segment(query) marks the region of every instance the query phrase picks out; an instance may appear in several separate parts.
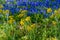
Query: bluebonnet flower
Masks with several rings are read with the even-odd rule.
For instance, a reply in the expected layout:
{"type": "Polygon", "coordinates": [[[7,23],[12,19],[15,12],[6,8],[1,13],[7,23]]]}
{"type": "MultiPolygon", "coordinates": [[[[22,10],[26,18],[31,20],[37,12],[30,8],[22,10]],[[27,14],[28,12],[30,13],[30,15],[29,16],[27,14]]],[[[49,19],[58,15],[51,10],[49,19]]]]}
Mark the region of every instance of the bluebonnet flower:
{"type": "Polygon", "coordinates": [[[15,7],[14,4],[8,4],[8,7],[12,8],[10,7],[15,7]]]}
{"type": "Polygon", "coordinates": [[[52,1],[54,2],[51,2],[51,6],[52,4],[51,8],[55,9],[59,8],[59,6],[57,2],[56,1],[52,1]]]}
{"type": "Polygon", "coordinates": [[[27,3],[26,2],[22,2],[21,5],[23,6],[27,6],[27,3]]]}
{"type": "Polygon", "coordinates": [[[43,14],[46,19],[49,15],[47,14],[43,14]]]}
{"type": "Polygon", "coordinates": [[[28,0],[23,0],[23,2],[28,2],[28,0]]]}
{"type": "Polygon", "coordinates": [[[55,1],[59,6],[60,4],[60,0],[55,0],[55,1]]]}
{"type": "Polygon", "coordinates": [[[14,2],[14,0],[4,0],[7,2],[14,2]]]}
{"type": "Polygon", "coordinates": [[[23,10],[28,10],[28,7],[24,7],[26,8],[23,8],[23,10]]]}
{"type": "Polygon", "coordinates": [[[10,8],[11,13],[14,14],[16,12],[15,9],[16,8],[10,8]]]}
{"type": "Polygon", "coordinates": [[[46,10],[42,9],[40,9],[40,13],[46,14],[46,10]]]}
{"type": "Polygon", "coordinates": [[[36,13],[39,11],[38,10],[34,8],[29,8],[29,11],[33,13],[37,12],[36,13]]]}
{"type": "MultiPolygon", "coordinates": [[[[24,10],[28,10],[28,11],[33,13],[38,12],[37,8],[38,6],[43,7],[47,7],[47,8],[51,7],[51,8],[55,9],[59,8],[60,0],[54,0],[56,1],[48,0],[44,0],[41,2],[42,1],[38,2],[40,1],[34,2],[32,1],[28,2],[28,0],[16,0],[16,5],[8,3],[10,2],[14,2],[14,0],[7,0],[6,3],[5,5],[4,3],[4,9],[10,9],[10,10],[12,13],[13,15],[16,11],[17,12],[21,9],[19,8],[16,7],[19,6],[24,6],[24,8],[22,8],[24,10]],[[28,8],[28,6],[29,6],[29,7],[28,8]]],[[[39,8],[39,11],[42,13],[45,13],[44,9],[43,10],[39,8]],[[40,10],[41,10],[42,11],[40,11],[40,10]]],[[[43,15],[47,16],[45,14],[43,15]]]]}
{"type": "Polygon", "coordinates": [[[56,5],[57,5],[57,1],[56,3],[55,1],[51,3],[53,5],[51,6],[56,5]]]}
{"type": "Polygon", "coordinates": [[[16,5],[17,3],[17,6],[26,6],[27,4],[28,3],[24,2],[17,1],[16,5]]]}
{"type": "Polygon", "coordinates": [[[60,0],[55,0],[56,2],[60,2],[60,0]]]}
{"type": "Polygon", "coordinates": [[[23,0],[22,0],[15,0],[21,2],[22,4],[23,0]]]}
{"type": "Polygon", "coordinates": [[[51,0],[45,0],[45,2],[49,2],[51,0]]]}
{"type": "Polygon", "coordinates": [[[46,7],[50,7],[49,4],[49,2],[47,2],[43,5],[46,7]]]}
{"type": "Polygon", "coordinates": [[[44,6],[48,8],[51,6],[51,0],[47,0],[44,2],[44,6]]]}
{"type": "Polygon", "coordinates": [[[28,2],[28,5],[33,6],[35,6],[35,2],[28,2]]]}
{"type": "Polygon", "coordinates": [[[50,7],[51,3],[51,1],[47,0],[46,0],[40,4],[42,4],[42,6],[46,7],[50,7]]]}
{"type": "Polygon", "coordinates": [[[21,6],[21,2],[19,1],[17,1],[16,4],[17,6],[21,6]]]}
{"type": "Polygon", "coordinates": [[[56,5],[55,6],[51,6],[52,9],[55,10],[53,9],[58,9],[60,7],[56,5]]]}
{"type": "Polygon", "coordinates": [[[20,8],[15,8],[15,11],[18,12],[20,11],[20,8]]]}
{"type": "Polygon", "coordinates": [[[39,6],[39,2],[35,2],[35,6],[39,6]]]}
{"type": "Polygon", "coordinates": [[[30,16],[31,14],[32,13],[28,12],[27,15],[30,16]]]}
{"type": "Polygon", "coordinates": [[[4,8],[3,7],[4,10],[9,9],[8,5],[7,4],[3,4],[4,8]]]}
{"type": "Polygon", "coordinates": [[[43,2],[39,2],[39,6],[45,6],[43,4],[45,3],[43,2]]]}

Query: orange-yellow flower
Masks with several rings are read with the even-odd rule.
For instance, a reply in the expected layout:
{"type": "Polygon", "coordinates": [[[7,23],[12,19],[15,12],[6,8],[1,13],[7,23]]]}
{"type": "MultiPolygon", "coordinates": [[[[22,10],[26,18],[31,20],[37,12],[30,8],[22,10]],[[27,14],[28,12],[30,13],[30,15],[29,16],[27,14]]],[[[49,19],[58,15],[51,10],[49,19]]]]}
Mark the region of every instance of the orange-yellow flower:
{"type": "Polygon", "coordinates": [[[27,18],[24,20],[29,21],[30,21],[30,16],[27,16],[29,17],[25,17],[27,18]]]}
{"type": "Polygon", "coordinates": [[[13,16],[9,16],[9,19],[13,19],[13,16]]]}
{"type": "Polygon", "coordinates": [[[60,13],[60,7],[58,10],[58,13],[60,13]]]}
{"type": "Polygon", "coordinates": [[[1,3],[0,8],[3,8],[3,5],[1,3]]]}
{"type": "Polygon", "coordinates": [[[47,13],[49,13],[53,11],[51,10],[53,9],[49,8],[47,9],[47,13]]]}
{"type": "Polygon", "coordinates": [[[59,40],[55,37],[49,37],[51,38],[47,38],[46,40],[59,40]]]}
{"type": "Polygon", "coordinates": [[[7,36],[5,32],[3,31],[5,30],[0,30],[0,40],[3,40],[7,38],[7,36]]]}
{"type": "Polygon", "coordinates": [[[35,28],[36,24],[32,24],[31,27],[34,28],[35,28]]]}
{"type": "Polygon", "coordinates": [[[57,38],[56,37],[52,37],[51,40],[57,40],[57,38]]]}
{"type": "Polygon", "coordinates": [[[54,18],[54,14],[53,13],[50,17],[50,18],[54,18]]]}
{"type": "Polygon", "coordinates": [[[14,16],[9,16],[9,18],[12,18],[14,16]]]}
{"type": "Polygon", "coordinates": [[[52,21],[52,24],[55,25],[58,23],[56,21],[52,21]]]}
{"type": "Polygon", "coordinates": [[[21,20],[20,23],[21,26],[25,25],[24,24],[24,20],[21,20]]]}
{"type": "Polygon", "coordinates": [[[22,13],[17,16],[20,17],[20,18],[24,16],[24,14],[22,13]]]}
{"type": "Polygon", "coordinates": [[[9,10],[3,10],[3,14],[5,14],[9,13],[9,10]]]}
{"type": "Polygon", "coordinates": [[[4,11],[7,13],[9,13],[9,10],[4,11]]]}
{"type": "Polygon", "coordinates": [[[9,19],[11,20],[8,20],[9,25],[10,24],[14,23],[15,20],[13,19],[9,19]]]}
{"type": "Polygon", "coordinates": [[[4,10],[0,9],[0,13],[4,12],[2,11],[4,10]]]}
{"type": "Polygon", "coordinates": [[[22,10],[21,13],[26,13],[28,11],[26,10],[22,10]]]}
{"type": "Polygon", "coordinates": [[[58,14],[58,10],[55,10],[54,13],[54,15],[57,15],[58,14]]]}
{"type": "Polygon", "coordinates": [[[29,26],[27,26],[27,30],[28,32],[32,30],[33,29],[29,26]]]}
{"type": "Polygon", "coordinates": [[[55,17],[60,18],[60,7],[59,9],[54,11],[54,16],[57,16],[55,17]]]}

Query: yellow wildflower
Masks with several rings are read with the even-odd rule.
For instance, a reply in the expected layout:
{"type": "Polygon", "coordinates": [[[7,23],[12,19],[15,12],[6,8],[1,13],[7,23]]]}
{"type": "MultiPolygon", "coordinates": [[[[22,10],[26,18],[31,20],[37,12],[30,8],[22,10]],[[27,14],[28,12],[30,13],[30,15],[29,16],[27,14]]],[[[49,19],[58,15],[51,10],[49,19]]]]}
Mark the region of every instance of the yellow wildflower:
{"type": "Polygon", "coordinates": [[[21,13],[26,13],[28,11],[26,10],[22,10],[21,13]]]}
{"type": "Polygon", "coordinates": [[[46,40],[52,40],[50,38],[46,38],[46,40]]]}
{"type": "Polygon", "coordinates": [[[51,40],[57,40],[57,38],[55,37],[53,38],[52,36],[51,40]]]}
{"type": "Polygon", "coordinates": [[[7,23],[12,24],[15,20],[14,19],[11,19],[7,21],[9,22],[7,23]]]}
{"type": "Polygon", "coordinates": [[[46,40],[59,40],[55,37],[49,37],[51,38],[47,38],[46,40]]]}
{"type": "Polygon", "coordinates": [[[24,16],[25,15],[21,13],[21,14],[18,15],[19,18],[20,16],[20,18],[24,16]]]}
{"type": "Polygon", "coordinates": [[[49,13],[53,11],[51,10],[53,9],[49,8],[47,9],[47,13],[49,13]]]}
{"type": "Polygon", "coordinates": [[[12,17],[9,19],[14,19],[12,17]]]}
{"type": "Polygon", "coordinates": [[[3,6],[4,5],[0,4],[0,8],[3,8],[3,6]]]}
{"type": "Polygon", "coordinates": [[[21,26],[25,25],[24,24],[24,20],[21,20],[20,23],[21,26]]]}
{"type": "Polygon", "coordinates": [[[24,20],[29,21],[30,21],[30,16],[27,16],[29,17],[25,17],[27,18],[24,20]]]}
{"type": "Polygon", "coordinates": [[[22,37],[22,40],[28,40],[28,36],[26,35],[22,37]]]}
{"type": "Polygon", "coordinates": [[[9,10],[3,10],[3,14],[5,14],[9,13],[9,10]]]}
{"type": "Polygon", "coordinates": [[[55,16],[59,19],[60,18],[60,14],[58,14],[55,16]]]}
{"type": "Polygon", "coordinates": [[[50,17],[50,18],[54,18],[54,14],[53,13],[50,17]]]}
{"type": "Polygon", "coordinates": [[[55,25],[58,23],[56,21],[52,21],[52,24],[55,25]]]}
{"type": "Polygon", "coordinates": [[[58,10],[55,10],[54,13],[56,16],[58,14],[58,10]]]}
{"type": "Polygon", "coordinates": [[[9,10],[4,11],[7,13],[9,13],[9,10]]]}
{"type": "Polygon", "coordinates": [[[14,16],[9,16],[9,18],[12,18],[14,16]]]}
{"type": "MultiPolygon", "coordinates": [[[[23,10],[21,9],[18,11],[21,12],[23,10]]],[[[18,5],[17,7],[19,7],[18,5]]]]}
{"type": "Polygon", "coordinates": [[[6,14],[5,11],[6,10],[3,10],[3,14],[6,14]]]}
{"type": "Polygon", "coordinates": [[[2,30],[0,30],[0,39],[4,39],[7,38],[7,37],[4,31],[2,30]]]}
{"type": "Polygon", "coordinates": [[[13,19],[13,16],[9,16],[9,19],[13,19]]]}
{"type": "Polygon", "coordinates": [[[27,30],[28,32],[32,30],[33,29],[29,26],[27,26],[27,30]]]}
{"type": "Polygon", "coordinates": [[[60,7],[58,10],[58,13],[60,13],[60,7]]]}
{"type": "Polygon", "coordinates": [[[31,27],[34,28],[35,28],[36,24],[32,24],[31,27]]]}
{"type": "Polygon", "coordinates": [[[60,18],[60,9],[54,11],[54,15],[58,18],[60,18]]]}
{"type": "Polygon", "coordinates": [[[49,21],[48,17],[47,19],[46,17],[46,21],[49,21]]]}
{"type": "Polygon", "coordinates": [[[0,9],[0,13],[4,12],[2,11],[4,10],[0,9]]]}

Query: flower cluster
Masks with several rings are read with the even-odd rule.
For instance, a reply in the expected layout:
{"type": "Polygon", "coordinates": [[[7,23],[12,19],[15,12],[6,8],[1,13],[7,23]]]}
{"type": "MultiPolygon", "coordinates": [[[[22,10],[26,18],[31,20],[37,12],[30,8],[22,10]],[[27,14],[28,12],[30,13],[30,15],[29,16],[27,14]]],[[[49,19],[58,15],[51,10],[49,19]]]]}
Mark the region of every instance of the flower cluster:
{"type": "Polygon", "coordinates": [[[59,32],[60,28],[60,0],[37,0],[39,1],[35,0],[4,0],[4,2],[1,0],[0,3],[0,40],[59,40],[60,38],[60,30],[59,32]]]}

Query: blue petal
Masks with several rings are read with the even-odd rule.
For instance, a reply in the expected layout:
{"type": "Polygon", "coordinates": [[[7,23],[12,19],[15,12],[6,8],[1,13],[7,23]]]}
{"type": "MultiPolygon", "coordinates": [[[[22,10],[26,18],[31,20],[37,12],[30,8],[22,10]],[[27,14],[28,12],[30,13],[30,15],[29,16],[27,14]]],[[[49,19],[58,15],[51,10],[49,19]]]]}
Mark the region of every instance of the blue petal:
{"type": "Polygon", "coordinates": [[[20,11],[20,8],[17,8],[15,9],[17,13],[18,12],[20,11]]]}
{"type": "Polygon", "coordinates": [[[11,13],[14,14],[16,12],[15,9],[16,8],[10,8],[11,13]]]}

